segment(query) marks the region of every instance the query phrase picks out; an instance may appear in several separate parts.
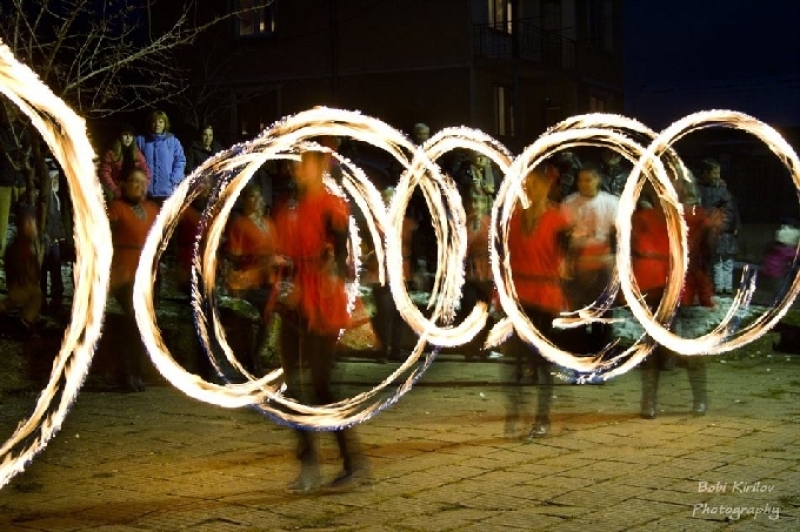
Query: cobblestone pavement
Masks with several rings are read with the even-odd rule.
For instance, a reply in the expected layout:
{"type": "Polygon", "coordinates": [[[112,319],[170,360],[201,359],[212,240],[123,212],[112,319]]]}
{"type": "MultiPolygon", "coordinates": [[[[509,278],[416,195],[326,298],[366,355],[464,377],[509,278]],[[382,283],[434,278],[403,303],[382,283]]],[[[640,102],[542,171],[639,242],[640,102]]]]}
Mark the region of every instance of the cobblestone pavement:
{"type": "MultiPolygon", "coordinates": [[[[556,385],[551,436],[534,442],[504,438],[505,363],[496,361],[466,363],[457,355],[442,355],[414,389],[391,408],[357,428],[373,467],[373,479],[346,491],[296,495],[284,489],[298,472],[291,432],[249,409],[227,410],[189,399],[167,384],[154,384],[144,393],[127,395],[89,390],[82,393],[59,434],[28,468],[0,491],[0,531],[53,532],[70,531],[361,531],[584,531],[587,526],[604,531],[800,530],[800,405],[800,357],[771,353],[767,346],[761,354],[712,359],[709,369],[710,411],[704,418],[689,416],[691,399],[685,371],[680,368],[662,374],[659,416],[653,421],[638,418],[640,386],[638,369],[600,386],[556,385]]],[[[393,366],[349,358],[341,363],[339,378],[352,393],[383,378],[393,366]]],[[[3,441],[32,406],[35,393],[1,397],[0,436],[3,441]]],[[[339,471],[332,437],[322,434],[323,472],[328,480],[339,471]]]]}

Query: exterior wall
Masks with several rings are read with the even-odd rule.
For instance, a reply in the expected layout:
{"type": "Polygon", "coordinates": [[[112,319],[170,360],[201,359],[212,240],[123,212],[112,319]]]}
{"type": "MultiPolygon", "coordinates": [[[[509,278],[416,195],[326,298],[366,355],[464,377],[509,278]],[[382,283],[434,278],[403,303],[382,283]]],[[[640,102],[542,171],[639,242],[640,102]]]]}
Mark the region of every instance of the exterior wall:
{"type": "MultiPolygon", "coordinates": [[[[561,25],[543,32],[536,24],[542,22],[542,0],[517,0],[515,7],[516,19],[524,26],[516,27],[514,41],[501,30],[489,35],[492,45],[502,45],[488,54],[477,46],[487,44],[475,33],[489,21],[487,0],[408,0],[376,4],[373,0],[294,0],[276,2],[276,34],[252,38],[234,38],[232,23],[225,46],[230,47],[223,83],[232,104],[231,131],[234,136],[250,136],[280,117],[318,105],[355,109],[377,117],[407,132],[419,120],[428,123],[434,131],[447,126],[463,125],[480,128],[497,137],[496,87],[501,85],[513,91],[515,138],[500,138],[514,149],[528,144],[557,120],[589,110],[592,95],[607,101],[608,110],[621,111],[621,51],[603,52],[584,44],[576,53],[576,44],[586,37],[587,0],[562,0],[560,5],[549,4],[548,25],[561,25]],[[498,50],[505,51],[508,56],[491,55],[498,50]],[[247,133],[241,131],[241,122],[247,122],[247,133]],[[561,10],[554,18],[552,9],[561,10]]],[[[616,9],[614,23],[621,21],[621,0],[611,0],[616,9]]]]}

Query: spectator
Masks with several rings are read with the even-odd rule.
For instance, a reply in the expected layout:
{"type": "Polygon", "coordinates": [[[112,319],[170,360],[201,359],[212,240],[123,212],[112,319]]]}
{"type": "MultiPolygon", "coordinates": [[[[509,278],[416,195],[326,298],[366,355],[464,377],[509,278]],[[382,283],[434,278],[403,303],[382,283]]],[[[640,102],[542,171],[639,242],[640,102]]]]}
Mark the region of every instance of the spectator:
{"type": "Polygon", "coordinates": [[[186,154],[186,167],[185,171],[186,175],[191,173],[209,158],[217,153],[221,152],[225,148],[214,137],[214,132],[213,127],[209,124],[205,124],[200,131],[200,139],[192,141],[189,149],[186,154]]]}
{"type": "Polygon", "coordinates": [[[568,150],[559,152],[555,159],[554,163],[559,172],[559,177],[557,186],[553,187],[552,195],[551,199],[556,202],[561,202],[568,196],[576,191],[576,183],[578,173],[582,165],[580,160],[574,152],[568,150]]]}
{"type": "MultiPolygon", "coordinates": [[[[19,137],[14,130],[16,126],[16,111],[8,112],[7,121],[0,128],[0,258],[5,257],[9,220],[26,188],[25,177],[25,172],[28,168],[26,161],[28,156],[26,148],[19,144],[19,137]]],[[[8,106],[1,105],[2,109],[12,109],[8,106]]],[[[24,141],[27,135],[22,134],[24,141]]]]}
{"type": "Polygon", "coordinates": [[[145,173],[148,187],[151,179],[151,172],[145,157],[135,142],[135,130],[131,125],[125,124],[119,129],[119,134],[101,160],[99,171],[100,179],[108,200],[120,199],[121,195],[120,184],[125,176],[133,168],[140,169],[145,173]]]}
{"type": "Polygon", "coordinates": [[[464,162],[455,177],[462,200],[468,204],[475,198],[485,202],[491,203],[495,190],[495,185],[494,174],[490,160],[484,155],[476,151],[471,151],[468,160],[464,162]]]}
{"type": "Polygon", "coordinates": [[[604,148],[602,152],[602,162],[603,182],[601,186],[602,190],[619,197],[624,188],[631,170],[622,164],[622,155],[618,152],[610,148],[604,148]]]}
{"type": "Polygon", "coordinates": [[[184,151],[180,142],[170,131],[170,122],[165,112],[158,110],[151,112],[148,122],[149,128],[147,135],[138,135],[135,142],[144,155],[152,175],[147,191],[149,197],[159,204],[171,195],[183,179],[186,162],[184,151]]]}
{"type": "Polygon", "coordinates": [[[717,294],[731,294],[733,290],[733,274],[734,258],[738,251],[738,234],[741,222],[737,205],[725,182],[721,178],[721,168],[719,162],[713,159],[707,159],[702,162],[699,177],[700,184],[699,189],[700,203],[707,211],[718,210],[724,215],[724,222],[710,243],[712,247],[712,256],[714,284],[715,289],[717,294]]]}
{"type": "Polygon", "coordinates": [[[62,220],[62,211],[61,200],[59,196],[60,178],[60,171],[54,160],[48,157],[46,161],[50,179],[49,191],[44,191],[47,195],[46,204],[47,214],[45,230],[42,235],[43,247],[43,256],[40,287],[44,301],[48,294],[48,276],[50,289],[50,308],[55,309],[61,308],[64,292],[64,286],[61,269],[62,265],[61,251],[65,244],[67,235],[62,220]]]}
{"type": "MultiPolygon", "coordinates": [[[[568,217],[574,225],[570,239],[569,258],[569,273],[571,277],[568,288],[570,301],[574,309],[586,307],[598,299],[609,284],[614,265],[615,235],[615,225],[619,199],[615,196],[600,190],[601,174],[598,166],[587,162],[578,172],[578,192],[572,194],[564,200],[563,207],[568,217]]],[[[596,352],[609,342],[611,328],[605,323],[592,323],[588,329],[589,335],[587,348],[589,352],[596,352]]]]}

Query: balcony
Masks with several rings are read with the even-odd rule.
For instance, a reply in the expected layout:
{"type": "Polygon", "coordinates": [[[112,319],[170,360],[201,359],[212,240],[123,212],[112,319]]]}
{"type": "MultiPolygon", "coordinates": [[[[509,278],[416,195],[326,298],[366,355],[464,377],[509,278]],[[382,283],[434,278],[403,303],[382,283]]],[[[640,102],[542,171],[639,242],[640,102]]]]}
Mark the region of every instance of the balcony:
{"type": "Polygon", "coordinates": [[[511,24],[481,24],[473,26],[473,38],[474,52],[476,56],[494,59],[518,59],[534,62],[550,68],[562,70],[574,70],[576,66],[575,41],[564,37],[554,32],[545,30],[539,27],[523,21],[519,21],[511,24]]]}

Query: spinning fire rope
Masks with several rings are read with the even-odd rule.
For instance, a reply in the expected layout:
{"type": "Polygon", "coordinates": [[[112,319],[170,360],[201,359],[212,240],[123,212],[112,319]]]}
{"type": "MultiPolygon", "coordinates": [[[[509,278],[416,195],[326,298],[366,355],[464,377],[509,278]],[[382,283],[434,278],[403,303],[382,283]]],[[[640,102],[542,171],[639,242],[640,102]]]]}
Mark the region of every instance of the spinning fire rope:
{"type": "MultiPolygon", "coordinates": [[[[494,162],[505,177],[492,209],[492,225],[488,247],[500,304],[507,317],[492,328],[487,345],[497,344],[514,331],[557,364],[606,379],[623,373],[640,363],[657,343],[686,355],[716,354],[736,349],[766,333],[786,312],[800,289],[799,274],[777,304],[736,334],[731,324],[739,308],[749,302],[753,284],[740,290],[723,322],[707,335],[692,339],[675,336],[668,328],[677,306],[687,261],[686,230],[673,182],[688,174],[670,145],[697,129],[720,126],[744,130],[765,142],[790,172],[796,188],[800,191],[800,162],[791,147],[772,128],[747,115],[732,111],[705,111],[685,117],[658,135],[634,120],[615,115],[595,114],[570,118],[546,132],[516,158],[487,134],[468,128],[446,128],[421,146],[414,146],[403,134],[377,119],[349,111],[319,108],[285,118],[254,139],[214,156],[184,180],[164,205],[145,243],[136,277],[133,301],[141,334],[155,366],[174,386],[195,399],[230,408],[253,406],[280,422],[315,430],[326,430],[362,422],[392,404],[409,391],[435,358],[436,350],[422,357],[425,346],[458,346],[472,339],[486,324],[489,310],[481,303],[456,328],[451,325],[464,280],[463,265],[466,249],[465,211],[453,180],[432,162],[452,150],[466,148],[480,152],[494,162]],[[280,369],[256,379],[238,363],[220,324],[214,297],[217,248],[234,202],[256,170],[267,161],[296,158],[304,150],[326,150],[312,142],[318,136],[344,136],[370,144],[394,157],[404,169],[389,207],[361,169],[333,152],[344,172],[339,192],[348,195],[363,213],[378,260],[380,280],[388,282],[401,315],[420,338],[413,352],[401,366],[373,389],[331,405],[309,406],[282,396],[280,369]],[[621,196],[618,220],[617,276],[607,292],[612,295],[620,290],[646,334],[627,350],[610,358],[604,356],[613,346],[592,357],[575,357],[551,344],[532,325],[518,304],[506,251],[510,218],[517,201],[527,204],[520,187],[529,171],[554,153],[577,146],[611,147],[635,165],[621,196]],[[216,176],[221,184],[204,216],[203,229],[195,244],[192,303],[200,338],[219,373],[223,365],[209,345],[213,333],[234,376],[225,374],[226,379],[245,382],[221,385],[207,382],[178,365],[165,346],[156,322],[152,291],[159,258],[185,207],[198,195],[201,177],[216,176]],[[654,314],[646,307],[631,274],[630,241],[631,215],[646,179],[653,184],[666,211],[674,266],[663,301],[654,314]],[[402,279],[401,224],[412,193],[419,186],[430,209],[438,242],[438,259],[428,318],[414,305],[402,279]],[[378,394],[397,381],[397,387],[388,398],[378,394]]],[[[93,167],[93,152],[83,122],[2,44],[0,48],[0,91],[32,121],[65,171],[75,212],[75,291],[71,318],[49,380],[32,413],[0,448],[0,488],[21,471],[59,429],[86,376],[101,328],[111,261],[111,237],[100,186],[93,167]]],[[[596,320],[609,308],[611,297],[556,320],[560,327],[574,327],[596,320]]],[[[359,237],[353,224],[352,250],[358,250],[359,237]]],[[[354,295],[358,281],[349,287],[354,295]]]]}

